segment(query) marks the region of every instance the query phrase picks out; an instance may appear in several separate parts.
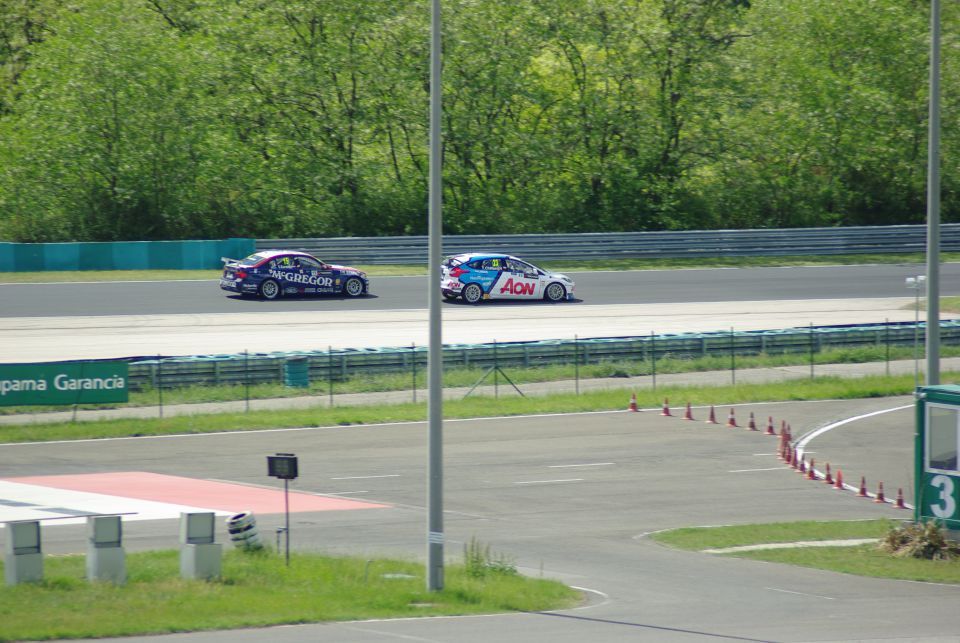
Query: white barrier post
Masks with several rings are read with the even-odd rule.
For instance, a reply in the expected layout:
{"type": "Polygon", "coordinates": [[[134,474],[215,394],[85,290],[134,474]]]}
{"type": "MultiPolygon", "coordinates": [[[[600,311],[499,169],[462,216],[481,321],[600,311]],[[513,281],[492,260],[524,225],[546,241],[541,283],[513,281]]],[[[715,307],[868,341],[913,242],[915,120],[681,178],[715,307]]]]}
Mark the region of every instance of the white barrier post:
{"type": "Polygon", "coordinates": [[[180,532],[181,551],[180,558],[180,567],[181,577],[185,579],[197,579],[206,580],[219,577],[221,572],[222,545],[214,542],[214,512],[203,512],[201,513],[181,513],[180,532]]]}
{"type": "Polygon", "coordinates": [[[105,581],[120,585],[126,582],[125,554],[122,544],[122,524],[120,516],[89,516],[87,519],[88,551],[86,563],[87,579],[91,581],[105,581]]]}
{"type": "Polygon", "coordinates": [[[7,585],[15,585],[22,582],[37,582],[43,579],[43,556],[41,547],[40,528],[39,521],[6,522],[7,537],[5,545],[4,572],[7,585]]]}

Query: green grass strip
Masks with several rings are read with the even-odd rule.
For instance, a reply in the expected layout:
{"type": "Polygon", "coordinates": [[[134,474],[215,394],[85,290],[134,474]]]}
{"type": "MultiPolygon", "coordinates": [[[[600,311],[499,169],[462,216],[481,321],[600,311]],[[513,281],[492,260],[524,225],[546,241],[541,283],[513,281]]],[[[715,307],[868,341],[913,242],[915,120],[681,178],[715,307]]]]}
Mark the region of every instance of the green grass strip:
{"type": "Polygon", "coordinates": [[[177,551],[157,551],[127,554],[128,582],[122,586],[86,580],[84,556],[46,557],[44,582],[0,587],[0,641],[112,637],[206,630],[246,628],[295,623],[549,610],[570,607],[579,601],[579,593],[554,580],[524,577],[509,569],[481,575],[469,574],[463,564],[445,566],[445,588],[437,593],[427,591],[423,564],[406,561],[291,553],[289,568],[282,557],[268,552],[253,555],[230,548],[224,552],[221,579],[207,582],[180,579],[177,551]]]}
{"type": "MultiPolygon", "coordinates": [[[[163,405],[311,396],[328,396],[332,385],[333,395],[389,391],[411,391],[413,375],[411,371],[381,374],[360,372],[346,380],[331,382],[316,378],[306,387],[292,387],[277,383],[264,383],[252,385],[199,385],[162,390],[163,405]]],[[[514,383],[521,385],[532,383],[645,376],[653,374],[653,364],[648,360],[620,360],[575,366],[571,364],[554,364],[527,368],[508,366],[504,371],[514,383]]],[[[837,348],[815,353],[815,368],[826,364],[879,363],[889,360],[904,360],[914,357],[915,353],[909,346],[873,346],[837,348]]],[[[656,360],[656,372],[660,375],[714,371],[719,381],[731,379],[730,356],[715,355],[689,359],[669,357],[656,360]]],[[[810,356],[800,353],[737,356],[737,370],[791,366],[809,366],[810,356]]],[[[486,369],[451,367],[444,370],[444,386],[470,388],[481,381],[489,387],[494,378],[484,376],[486,369]]],[[[128,403],[107,403],[80,405],[80,409],[95,409],[157,406],[160,400],[159,390],[149,389],[131,391],[128,403]]],[[[63,410],[63,406],[0,406],[0,415],[29,414],[63,410]]],[[[426,368],[417,368],[416,388],[422,398],[427,385],[426,368]]],[[[960,356],[960,346],[943,346],[940,353],[943,358],[960,356]]]]}
{"type": "Polygon", "coordinates": [[[899,521],[880,519],[847,521],[805,521],[782,523],[682,528],[651,534],[651,538],[661,544],[681,549],[697,551],[773,543],[799,543],[794,547],[740,551],[720,554],[726,556],[793,565],[855,575],[915,581],[960,584],[960,560],[926,560],[893,556],[874,543],[849,546],[801,546],[800,543],[815,541],[850,540],[874,538],[882,539],[899,521]]]}
{"type": "Polygon", "coordinates": [[[877,520],[833,521],[801,521],[782,523],[680,528],[651,534],[651,538],[659,543],[680,549],[693,550],[720,549],[761,544],[872,538],[882,538],[895,524],[893,520],[881,519],[877,520]]]}
{"type": "Polygon", "coordinates": [[[882,551],[874,543],[850,547],[819,547],[761,550],[730,554],[738,557],[819,569],[862,576],[936,583],[960,584],[960,559],[947,561],[927,560],[911,558],[899,558],[882,551]]]}
{"type": "MultiPolygon", "coordinates": [[[[643,390],[627,388],[585,392],[575,396],[574,391],[533,397],[501,396],[497,399],[479,396],[444,402],[443,413],[446,418],[464,418],[626,410],[631,394],[636,393],[639,406],[647,408],[658,408],[667,396],[678,406],[688,402],[696,406],[772,401],[793,401],[823,399],[855,399],[904,395],[913,392],[914,379],[910,374],[896,377],[868,377],[853,379],[830,377],[763,384],[707,387],[699,386],[674,386],[643,390]]],[[[20,424],[0,426],[0,443],[186,434],[301,427],[341,426],[426,420],[426,403],[411,404],[327,407],[326,398],[320,397],[316,407],[304,409],[258,411],[146,419],[138,418],[98,421],[20,424]]],[[[943,381],[949,382],[952,374],[943,374],[943,381]]]]}

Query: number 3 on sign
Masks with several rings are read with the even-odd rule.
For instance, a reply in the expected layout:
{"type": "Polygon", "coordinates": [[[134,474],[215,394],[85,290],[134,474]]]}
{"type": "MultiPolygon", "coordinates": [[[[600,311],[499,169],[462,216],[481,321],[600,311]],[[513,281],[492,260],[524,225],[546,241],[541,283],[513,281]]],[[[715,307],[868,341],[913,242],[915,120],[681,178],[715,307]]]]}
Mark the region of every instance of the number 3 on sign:
{"type": "Polygon", "coordinates": [[[939,488],[939,501],[943,504],[936,504],[931,502],[930,509],[935,516],[939,518],[946,519],[953,517],[956,511],[956,501],[954,497],[954,482],[950,477],[943,475],[938,475],[929,480],[932,487],[939,488]]]}

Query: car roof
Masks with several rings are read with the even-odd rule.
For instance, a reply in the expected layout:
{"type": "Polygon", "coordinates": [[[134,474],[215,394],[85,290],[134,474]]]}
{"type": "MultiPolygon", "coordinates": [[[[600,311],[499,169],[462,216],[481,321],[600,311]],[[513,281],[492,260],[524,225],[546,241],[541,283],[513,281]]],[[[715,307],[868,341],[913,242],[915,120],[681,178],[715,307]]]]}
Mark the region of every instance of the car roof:
{"type": "Polygon", "coordinates": [[[478,251],[469,252],[453,255],[450,257],[464,263],[478,259],[495,258],[506,258],[515,259],[519,261],[525,261],[517,257],[503,253],[482,252],[478,251]]]}

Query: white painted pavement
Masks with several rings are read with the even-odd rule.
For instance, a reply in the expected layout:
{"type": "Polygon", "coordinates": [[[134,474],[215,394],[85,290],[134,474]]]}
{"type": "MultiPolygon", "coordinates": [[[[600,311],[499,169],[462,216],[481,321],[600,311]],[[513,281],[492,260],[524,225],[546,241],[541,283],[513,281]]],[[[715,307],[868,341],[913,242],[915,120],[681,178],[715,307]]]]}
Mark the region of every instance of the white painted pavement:
{"type": "Polygon", "coordinates": [[[178,519],[181,512],[213,512],[220,516],[230,516],[231,512],[192,506],[152,501],[105,494],[94,493],[0,480],[0,528],[4,522],[31,520],[41,520],[45,526],[55,526],[84,523],[88,514],[129,514],[123,516],[123,521],[132,521],[166,519],[178,519]]]}

